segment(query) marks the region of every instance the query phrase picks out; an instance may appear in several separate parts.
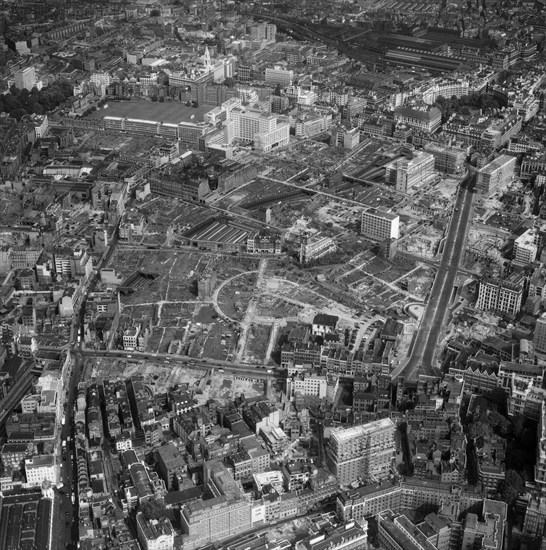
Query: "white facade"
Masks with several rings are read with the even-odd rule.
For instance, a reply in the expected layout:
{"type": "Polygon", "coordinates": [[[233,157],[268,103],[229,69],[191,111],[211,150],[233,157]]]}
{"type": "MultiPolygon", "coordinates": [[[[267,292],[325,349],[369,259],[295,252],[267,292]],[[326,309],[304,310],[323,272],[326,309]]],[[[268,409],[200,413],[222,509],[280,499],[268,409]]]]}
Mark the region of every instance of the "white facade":
{"type": "Polygon", "coordinates": [[[288,70],[280,68],[266,68],[265,73],[265,79],[266,83],[273,85],[279,85],[283,87],[291,86],[293,82],[294,78],[294,73],[292,70],[288,70]]]}
{"type": "Polygon", "coordinates": [[[529,229],[517,238],[515,238],[513,252],[514,260],[519,263],[524,264],[532,263],[537,258],[538,248],[535,233],[533,229],[529,229]]]}
{"type": "Polygon", "coordinates": [[[30,92],[36,84],[36,72],[34,67],[27,67],[16,72],[14,80],[15,87],[19,89],[26,89],[30,92]]]}
{"type": "Polygon", "coordinates": [[[25,460],[25,471],[27,482],[27,486],[31,487],[34,486],[40,486],[45,479],[50,482],[55,486],[57,482],[57,468],[55,464],[54,456],[48,455],[46,456],[33,456],[32,458],[25,460]]]}
{"type": "Polygon", "coordinates": [[[411,188],[427,182],[434,176],[434,171],[435,161],[434,156],[430,153],[421,152],[411,159],[400,159],[387,166],[386,177],[391,183],[395,183],[397,191],[408,192],[411,188]]]}
{"type": "Polygon", "coordinates": [[[315,396],[321,398],[325,398],[327,393],[327,381],[326,376],[306,376],[305,374],[300,376],[296,376],[287,380],[288,392],[291,398],[297,394],[315,396]]]}
{"type": "Polygon", "coordinates": [[[399,216],[372,208],[362,213],[361,234],[370,239],[378,241],[382,241],[386,239],[399,239],[399,228],[400,220],[399,216]]]}
{"type": "Polygon", "coordinates": [[[289,141],[289,132],[290,128],[288,122],[277,118],[273,115],[254,109],[245,109],[241,107],[236,107],[231,110],[231,117],[233,134],[233,138],[254,143],[255,148],[263,152],[268,152],[275,147],[287,145],[289,141]]]}

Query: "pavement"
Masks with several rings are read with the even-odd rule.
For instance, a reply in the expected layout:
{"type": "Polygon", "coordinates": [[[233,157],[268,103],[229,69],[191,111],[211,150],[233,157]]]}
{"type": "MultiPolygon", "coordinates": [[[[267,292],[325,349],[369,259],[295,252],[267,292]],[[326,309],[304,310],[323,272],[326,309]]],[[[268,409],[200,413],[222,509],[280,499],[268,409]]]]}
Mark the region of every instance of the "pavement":
{"type": "MultiPolygon", "coordinates": [[[[401,376],[410,381],[416,381],[420,374],[433,376],[438,374],[435,364],[435,355],[439,338],[443,332],[446,317],[449,307],[456,277],[464,251],[468,227],[471,220],[474,193],[461,185],[456,199],[452,216],[445,241],[443,253],[427,304],[414,340],[409,360],[391,373],[393,379],[401,376]]],[[[465,181],[470,183],[470,177],[465,181]]]]}

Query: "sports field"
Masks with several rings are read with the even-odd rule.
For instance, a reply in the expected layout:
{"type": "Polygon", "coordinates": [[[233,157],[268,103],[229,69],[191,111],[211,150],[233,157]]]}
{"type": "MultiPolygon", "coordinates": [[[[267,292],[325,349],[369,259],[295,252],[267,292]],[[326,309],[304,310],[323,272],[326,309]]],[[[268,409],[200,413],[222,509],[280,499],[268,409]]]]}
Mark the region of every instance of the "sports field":
{"type": "Polygon", "coordinates": [[[135,101],[109,101],[107,109],[99,109],[90,115],[91,118],[97,118],[101,119],[106,116],[121,117],[126,117],[138,119],[167,122],[176,124],[182,122],[198,122],[203,121],[203,115],[215,107],[208,105],[204,105],[196,107],[188,106],[183,103],[175,102],[156,102],[141,100],[135,101]]]}

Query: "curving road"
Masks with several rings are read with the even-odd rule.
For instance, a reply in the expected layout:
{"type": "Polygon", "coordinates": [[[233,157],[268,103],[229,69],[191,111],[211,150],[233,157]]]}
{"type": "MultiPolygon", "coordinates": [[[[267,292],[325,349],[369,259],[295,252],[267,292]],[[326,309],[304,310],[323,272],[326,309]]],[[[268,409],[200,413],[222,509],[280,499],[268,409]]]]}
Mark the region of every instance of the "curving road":
{"type": "Polygon", "coordinates": [[[437,371],[434,364],[435,354],[438,341],[444,329],[445,319],[449,305],[456,277],[464,251],[468,225],[471,218],[474,193],[470,190],[474,184],[472,175],[467,177],[459,188],[445,242],[441,260],[418,331],[415,337],[409,360],[391,373],[393,379],[403,375],[406,380],[416,381],[419,374],[436,375],[437,371]]]}

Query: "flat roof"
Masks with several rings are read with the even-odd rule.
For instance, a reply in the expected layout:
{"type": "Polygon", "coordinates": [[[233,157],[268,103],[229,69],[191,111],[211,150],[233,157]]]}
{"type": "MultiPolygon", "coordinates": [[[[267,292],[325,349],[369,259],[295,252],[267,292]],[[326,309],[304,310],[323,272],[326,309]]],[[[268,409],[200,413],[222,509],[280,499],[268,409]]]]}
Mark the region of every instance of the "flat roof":
{"type": "Polygon", "coordinates": [[[331,436],[336,438],[339,441],[344,441],[364,435],[369,434],[377,430],[385,429],[390,427],[394,428],[394,424],[390,418],[384,418],[349,428],[343,428],[343,427],[332,429],[331,436]]]}

